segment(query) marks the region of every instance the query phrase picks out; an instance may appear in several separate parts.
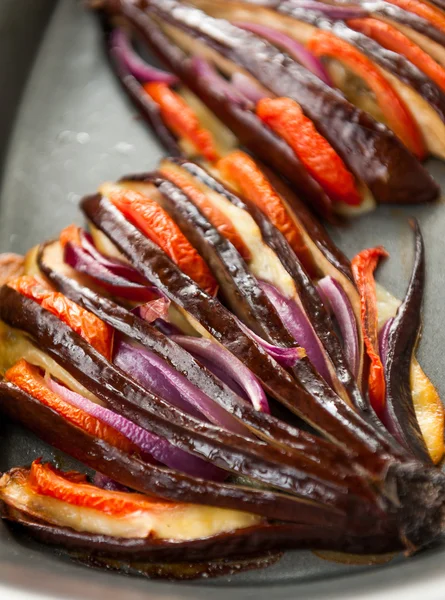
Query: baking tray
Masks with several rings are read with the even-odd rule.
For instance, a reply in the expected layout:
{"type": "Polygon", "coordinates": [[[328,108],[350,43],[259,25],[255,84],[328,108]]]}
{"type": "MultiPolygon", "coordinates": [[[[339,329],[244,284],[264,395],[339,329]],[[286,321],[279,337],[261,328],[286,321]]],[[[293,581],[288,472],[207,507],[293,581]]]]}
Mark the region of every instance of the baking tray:
{"type": "MultiPolygon", "coordinates": [[[[69,222],[82,222],[77,206],[82,195],[95,190],[99,183],[124,173],[154,168],[163,152],[160,146],[137,118],[107,66],[96,21],[77,0],[0,0],[0,79],[1,101],[0,124],[0,159],[3,165],[0,198],[0,251],[24,252],[32,245],[52,236],[69,222]]],[[[438,546],[408,561],[399,559],[384,567],[345,566],[321,560],[309,552],[287,553],[281,561],[271,568],[218,579],[188,583],[170,583],[95,571],[75,564],[67,557],[12,534],[4,525],[0,523],[0,598],[10,600],[49,598],[152,600],[225,599],[229,593],[231,600],[351,598],[406,600],[428,594],[429,600],[443,599],[445,595],[445,547],[438,546]]],[[[379,279],[398,296],[403,294],[411,270],[412,236],[407,220],[412,214],[419,219],[425,236],[428,268],[424,336],[419,358],[445,398],[445,375],[443,371],[443,356],[445,349],[444,258],[445,206],[440,202],[429,206],[404,208],[384,207],[344,228],[331,231],[335,240],[350,256],[363,247],[383,243],[392,255],[392,260],[380,270],[379,279]]],[[[27,432],[7,422],[0,421],[0,471],[29,463],[39,455],[54,460],[64,468],[74,465],[69,458],[53,451],[27,432]]],[[[445,166],[432,162],[431,168],[438,180],[445,184],[445,166]]]]}

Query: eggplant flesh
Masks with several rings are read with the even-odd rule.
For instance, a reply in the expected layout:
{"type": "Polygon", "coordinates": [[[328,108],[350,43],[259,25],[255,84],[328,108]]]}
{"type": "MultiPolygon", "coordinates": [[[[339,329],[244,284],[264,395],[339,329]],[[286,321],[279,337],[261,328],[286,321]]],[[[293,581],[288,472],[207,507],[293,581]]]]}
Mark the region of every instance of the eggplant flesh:
{"type": "Polygon", "coordinates": [[[333,533],[327,528],[308,527],[296,524],[265,524],[212,537],[180,543],[172,543],[167,540],[159,541],[151,539],[128,539],[108,537],[51,525],[36,520],[30,515],[10,508],[4,504],[1,515],[15,528],[21,529],[37,540],[51,546],[61,546],[69,551],[84,552],[92,556],[109,557],[119,559],[129,558],[133,561],[161,562],[166,563],[187,561],[192,562],[229,557],[243,557],[274,550],[280,551],[295,549],[317,549],[332,550],[358,554],[375,554],[402,550],[403,546],[397,536],[393,534],[362,537],[347,536],[338,531],[333,533]]]}
{"type": "MultiPolygon", "coordinates": [[[[213,57],[221,56],[236,68],[245,69],[264,86],[277,95],[290,97],[299,103],[306,114],[315,124],[317,128],[336,150],[359,181],[364,182],[378,202],[421,202],[434,199],[438,194],[438,188],[424,168],[391,132],[368,115],[347,102],[341,94],[329,87],[299,64],[267,42],[222,20],[215,20],[196,9],[180,5],[174,0],[163,2],[153,0],[145,9],[163,23],[170,25],[189,37],[191,48],[194,43],[211,49],[213,57]],[[345,123],[351,125],[345,129],[345,123]]],[[[180,69],[183,58],[176,65],[176,70],[180,69]]],[[[157,50],[162,57],[162,48],[157,50]]]]}

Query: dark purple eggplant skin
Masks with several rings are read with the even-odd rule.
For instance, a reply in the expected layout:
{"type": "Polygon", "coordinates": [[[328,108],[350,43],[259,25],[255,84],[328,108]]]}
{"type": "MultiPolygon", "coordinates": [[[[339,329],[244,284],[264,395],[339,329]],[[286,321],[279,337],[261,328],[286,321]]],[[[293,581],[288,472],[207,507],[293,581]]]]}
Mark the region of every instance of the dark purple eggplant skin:
{"type": "Polygon", "coordinates": [[[171,161],[181,167],[190,175],[211,189],[219,193],[233,204],[249,213],[258,226],[266,243],[275,253],[295,283],[297,291],[303,307],[318,337],[323,345],[335,368],[339,380],[347,392],[353,404],[361,411],[366,412],[370,411],[369,403],[363,398],[353,377],[349,370],[340,342],[335,332],[331,319],[324,306],[311,280],[285,238],[281,233],[257,207],[246,198],[242,198],[234,194],[203,168],[190,161],[179,159],[171,161]]]}
{"type": "MultiPolygon", "coordinates": [[[[206,81],[198,78],[190,62],[186,60],[186,55],[178,48],[172,45],[167,37],[155,23],[134,5],[124,2],[113,7],[123,14],[133,28],[137,30],[170,71],[175,72],[180,78],[237,137],[241,143],[287,177],[315,211],[328,220],[333,220],[332,203],[320,186],[308,173],[287,143],[262,123],[260,119],[251,111],[242,106],[231,101],[208,85],[206,81]]],[[[175,151],[171,155],[178,155],[175,151]]]]}
{"type": "MultiPolygon", "coordinates": [[[[351,402],[361,413],[363,417],[371,422],[374,427],[378,429],[392,447],[393,452],[403,458],[404,451],[397,442],[389,435],[375,414],[368,400],[362,396],[356,382],[349,369],[339,340],[334,330],[331,319],[322,302],[315,287],[284,237],[258,208],[246,198],[242,198],[234,194],[202,167],[190,161],[183,159],[171,159],[171,162],[183,168],[187,173],[226,198],[232,203],[250,214],[260,229],[264,240],[275,252],[285,268],[294,280],[303,307],[334,366],[338,378],[346,391],[351,402]]],[[[297,374],[307,378],[308,367],[303,364],[297,365],[297,374]]],[[[327,397],[332,397],[332,392],[325,385],[325,393],[327,397]]]]}
{"type": "Polygon", "coordinates": [[[86,217],[99,229],[108,236],[139,272],[169,298],[197,320],[210,334],[243,362],[259,379],[266,391],[283,405],[333,440],[347,451],[357,455],[364,464],[371,462],[366,468],[379,471],[393,453],[392,445],[348,406],[308,367],[309,363],[303,359],[297,362],[302,364],[305,371],[300,381],[293,378],[248,336],[244,334],[232,314],[216,299],[205,293],[170,260],[161,249],[150,241],[136,228],[105,198],[95,195],[84,199],[81,205],[86,217]]]}
{"type": "Polygon", "coordinates": [[[36,343],[111,409],[155,434],[166,438],[176,446],[238,475],[243,475],[262,484],[310,499],[316,502],[331,503],[342,508],[344,501],[348,502],[348,490],[357,488],[359,493],[370,494],[357,478],[352,478],[350,483],[323,465],[308,461],[295,452],[290,455],[280,449],[258,440],[237,435],[198,420],[172,406],[166,401],[152,394],[110,363],[89,344],[56,317],[31,300],[4,286],[0,291],[0,315],[6,323],[29,334],[36,343]]]}
{"type": "MultiPolygon", "coordinates": [[[[104,441],[94,437],[65,420],[55,411],[39,402],[11,383],[0,382],[0,411],[9,418],[21,424],[52,446],[70,455],[86,465],[106,475],[121,484],[142,493],[180,502],[188,502],[241,510],[274,519],[288,521],[318,523],[326,527],[345,527],[346,515],[341,510],[319,504],[302,502],[297,497],[269,490],[209,481],[190,476],[159,466],[145,462],[136,456],[130,455],[104,441]]],[[[362,504],[360,499],[356,505],[362,504]]],[[[358,520],[356,525],[361,526],[358,520]]]]}
{"type": "Polygon", "coordinates": [[[389,331],[387,359],[385,364],[386,392],[386,404],[385,425],[391,432],[415,457],[424,462],[431,464],[431,459],[417,420],[414,407],[410,382],[410,372],[412,359],[419,336],[421,325],[421,311],[425,281],[425,256],[423,238],[417,221],[413,221],[415,237],[415,256],[412,274],[405,297],[397,312],[389,331]]]}
{"type": "Polygon", "coordinates": [[[316,437],[266,413],[258,412],[245,402],[241,402],[234,392],[194,359],[192,355],[148,323],[111,300],[101,296],[89,288],[81,285],[74,280],[54,271],[45,262],[45,245],[39,250],[38,263],[40,270],[55,288],[79,305],[93,313],[121,333],[164,359],[174,368],[253,430],[258,436],[290,453],[294,450],[311,461],[322,462],[328,467],[345,471],[343,477],[350,473],[350,469],[345,469],[343,452],[336,446],[322,438],[316,437]]]}
{"type": "MultiPolygon", "coordinates": [[[[437,199],[440,189],[425,169],[388,128],[376,122],[371,116],[350,104],[341,93],[333,89],[271,44],[252,34],[238,28],[223,20],[216,20],[193,8],[180,4],[174,0],[151,0],[144,10],[206,44],[221,55],[245,69],[263,85],[277,95],[290,97],[300,104],[304,112],[314,123],[321,134],[330,142],[354,175],[368,186],[378,202],[387,203],[419,203],[437,199]]],[[[111,3],[120,10],[129,4],[127,0],[111,3]]]]}
{"type": "Polygon", "coordinates": [[[284,347],[296,347],[297,343],[287,331],[274,307],[262,290],[257,280],[250,272],[249,268],[232,243],[222,236],[187,195],[175,184],[156,173],[145,176],[145,180],[154,183],[162,196],[162,206],[177,224],[186,237],[208,264],[218,282],[225,304],[249,327],[257,334],[272,342],[284,347]]]}
{"type": "MultiPolygon", "coordinates": [[[[178,225],[188,239],[208,263],[222,290],[227,290],[226,299],[232,311],[247,325],[270,342],[285,347],[292,347],[297,345],[282,323],[272,304],[268,300],[236,249],[218,232],[181,189],[169,181],[149,174],[147,179],[155,184],[164,198],[163,206],[178,225]]],[[[285,239],[252,203],[249,207],[239,198],[225,190],[224,195],[234,204],[250,213],[259,226],[266,241],[275,252],[295,281],[300,297],[304,296],[303,305],[318,335],[322,334],[321,342],[327,344],[328,353],[336,364],[340,381],[343,380],[354,404],[359,403],[361,409],[365,410],[366,406],[354,379],[349,371],[341,346],[329,317],[312,283],[285,239]]],[[[321,378],[311,365],[304,367],[304,373],[310,370],[315,378],[321,378]]],[[[213,180],[213,189],[219,185],[220,194],[224,188],[220,183],[213,180]]],[[[332,392],[326,387],[326,397],[332,396],[332,392]]],[[[294,370],[299,373],[303,370],[299,364],[294,370]]],[[[306,357],[303,362],[311,362],[306,357]]]]}
{"type": "Polygon", "coordinates": [[[4,505],[0,510],[0,515],[15,529],[20,529],[37,540],[51,546],[60,546],[69,551],[86,552],[90,555],[120,559],[128,558],[134,561],[161,562],[165,563],[206,561],[214,559],[252,556],[263,552],[302,549],[333,550],[357,554],[384,553],[402,550],[403,546],[398,536],[391,533],[360,538],[343,534],[338,531],[313,526],[309,527],[297,524],[267,523],[206,538],[179,542],[167,540],[127,538],[118,538],[79,531],[40,522],[30,515],[4,505]]]}

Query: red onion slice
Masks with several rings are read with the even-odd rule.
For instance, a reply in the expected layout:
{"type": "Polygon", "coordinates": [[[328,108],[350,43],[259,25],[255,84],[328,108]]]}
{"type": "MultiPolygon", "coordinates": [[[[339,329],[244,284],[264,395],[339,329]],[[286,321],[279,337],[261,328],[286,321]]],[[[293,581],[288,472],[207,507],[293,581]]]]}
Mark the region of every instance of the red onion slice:
{"type": "Polygon", "coordinates": [[[357,379],[360,363],[360,357],[359,342],[356,318],[349,299],[342,287],[332,276],[326,276],[318,282],[317,290],[324,304],[335,316],[343,339],[345,355],[352,373],[357,379]]]}
{"type": "Polygon", "coordinates": [[[245,97],[249,100],[255,105],[263,98],[267,97],[271,97],[271,94],[264,90],[263,90],[253,82],[251,78],[243,73],[239,72],[235,72],[231,77],[231,84],[245,97]]]}
{"type": "MultiPolygon", "coordinates": [[[[265,38],[268,41],[279,46],[283,49],[293,58],[319,78],[330,87],[334,86],[325,68],[320,60],[312,54],[301,44],[294,39],[280,31],[271,27],[254,23],[236,22],[235,25],[243,29],[265,38]]],[[[314,4],[318,4],[316,1],[314,4]]]]}
{"type": "Polygon", "coordinates": [[[132,46],[128,35],[122,28],[115,28],[110,36],[110,44],[111,48],[118,51],[124,63],[133,76],[142,82],[156,82],[165,83],[168,85],[175,85],[178,81],[177,77],[172,74],[156,68],[145,62],[135,51],[132,46]]]}
{"type": "Polygon", "coordinates": [[[306,352],[304,348],[296,347],[289,348],[276,346],[265,340],[247,327],[244,323],[237,319],[238,324],[245,334],[249,336],[259,345],[275,360],[282,366],[288,368],[294,367],[298,360],[306,356],[306,352]]]}
{"type": "Polygon", "coordinates": [[[95,280],[99,285],[114,295],[134,301],[139,302],[147,302],[159,297],[159,293],[155,287],[131,282],[118,275],[114,274],[110,269],[91,256],[87,250],[75,244],[68,242],[65,247],[64,256],[65,262],[75,270],[88,276],[95,280]]]}
{"type": "Polygon", "coordinates": [[[89,255],[114,274],[134,283],[138,283],[144,285],[148,285],[147,280],[133,267],[129,264],[117,258],[113,258],[106,256],[99,251],[94,244],[92,236],[81,228],[80,233],[81,247],[87,251],[89,255]]]}
{"type": "Polygon", "coordinates": [[[117,366],[132,377],[147,389],[160,396],[169,402],[198,418],[202,419],[203,417],[212,423],[230,431],[248,437],[252,437],[248,429],[223,408],[214,401],[185,377],[157,355],[145,349],[135,347],[127,343],[120,341],[116,346],[114,362],[117,366]],[[169,391],[160,391],[161,386],[169,391]]]}
{"type": "Polygon", "coordinates": [[[217,72],[208,61],[200,57],[196,56],[192,58],[192,66],[197,76],[207,82],[214,92],[218,93],[229,101],[247,108],[253,108],[250,99],[217,72]]]}
{"type": "Polygon", "coordinates": [[[213,480],[222,480],[227,475],[220,469],[216,468],[211,464],[182,450],[177,448],[167,440],[149,432],[123,417],[106,408],[94,403],[80,395],[59,384],[52,379],[48,379],[47,383],[49,388],[67,402],[118,431],[146,453],[152,456],[155,460],[169,467],[191,475],[213,480]]]}
{"type": "Polygon", "coordinates": [[[312,364],[318,373],[324,378],[327,383],[331,384],[332,381],[327,364],[322,345],[315,332],[308,318],[301,307],[292,299],[287,298],[272,285],[264,282],[260,282],[261,287],[268,298],[276,310],[286,328],[296,341],[305,351],[312,364]]]}
{"type": "Polygon", "coordinates": [[[213,372],[212,365],[216,366],[218,370],[222,372],[236,383],[244,391],[254,407],[258,411],[270,413],[268,402],[265,394],[257,379],[249,369],[226,349],[219,344],[211,340],[189,336],[179,335],[170,337],[178,344],[194,356],[213,372]]]}

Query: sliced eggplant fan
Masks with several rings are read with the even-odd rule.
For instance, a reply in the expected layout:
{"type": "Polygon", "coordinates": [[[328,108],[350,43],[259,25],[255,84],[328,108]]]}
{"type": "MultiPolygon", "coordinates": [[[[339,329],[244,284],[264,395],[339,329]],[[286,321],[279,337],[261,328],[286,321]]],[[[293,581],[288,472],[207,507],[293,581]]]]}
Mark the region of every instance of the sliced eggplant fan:
{"type": "Polygon", "coordinates": [[[76,471],[61,471],[35,455],[33,463],[0,473],[0,517],[11,527],[96,566],[137,569],[148,575],[183,579],[272,565],[286,549],[309,549],[362,555],[420,551],[443,535],[445,519],[445,477],[437,466],[444,454],[444,409],[436,389],[416,361],[425,278],[425,250],[419,224],[413,220],[415,246],[413,271],[401,303],[374,281],[378,259],[389,255],[381,246],[361,251],[351,262],[336,246],[312,211],[335,223],[339,214],[361,213],[379,202],[411,203],[435,200],[439,190],[420,162],[428,152],[444,157],[440,141],[445,115],[445,92],[441,87],[445,25],[437,8],[367,0],[351,4],[298,0],[256,1],[101,0],[90,3],[99,15],[111,64],[126,92],[169,153],[154,171],[122,176],[117,182],[106,182],[79,203],[87,228],[72,225],[22,256],[0,255],[0,412],[44,441],[77,461],[76,471]],[[168,73],[144,61],[136,50],[136,43],[145,44],[163,63],[168,73]]]}

